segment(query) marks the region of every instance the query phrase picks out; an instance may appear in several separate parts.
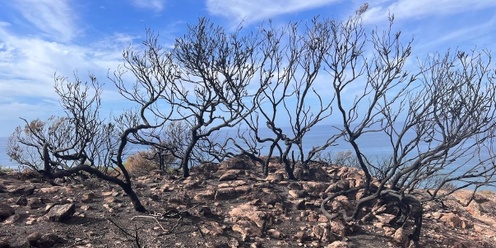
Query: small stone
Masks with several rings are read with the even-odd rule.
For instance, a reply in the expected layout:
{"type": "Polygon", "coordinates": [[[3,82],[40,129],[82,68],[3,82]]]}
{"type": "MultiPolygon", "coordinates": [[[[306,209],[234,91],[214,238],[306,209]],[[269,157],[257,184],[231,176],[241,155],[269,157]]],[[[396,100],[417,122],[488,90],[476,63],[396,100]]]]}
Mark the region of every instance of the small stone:
{"type": "Polygon", "coordinates": [[[268,232],[270,236],[274,238],[279,239],[283,238],[283,235],[279,230],[275,229],[270,229],[266,232],[268,232]]]}
{"type": "Polygon", "coordinates": [[[43,207],[45,204],[43,200],[44,199],[38,198],[30,198],[27,205],[28,205],[30,209],[37,209],[43,207]]]}
{"type": "Polygon", "coordinates": [[[408,236],[405,231],[402,227],[399,227],[395,232],[393,236],[393,240],[398,243],[401,247],[408,247],[409,240],[408,236]]]}
{"type": "Polygon", "coordinates": [[[200,214],[201,214],[206,217],[209,217],[213,215],[212,212],[212,211],[209,207],[205,206],[202,206],[200,210],[200,214]]]}
{"type": "Polygon", "coordinates": [[[306,233],[303,231],[298,231],[295,236],[296,241],[300,243],[301,243],[305,240],[307,239],[306,233]]]}
{"type": "Polygon", "coordinates": [[[34,216],[28,216],[26,219],[26,220],[25,224],[28,225],[32,225],[38,221],[38,218],[34,216]]]}
{"type": "Polygon", "coordinates": [[[87,203],[92,202],[95,197],[95,194],[91,192],[90,193],[86,193],[82,195],[81,201],[84,203],[87,203]]]}
{"type": "Polygon", "coordinates": [[[82,205],[80,208],[81,210],[86,211],[90,210],[92,208],[88,205],[82,205]]]}
{"type": "Polygon", "coordinates": [[[28,201],[26,197],[22,196],[20,196],[16,201],[15,203],[20,206],[26,206],[28,203],[28,201]]]}

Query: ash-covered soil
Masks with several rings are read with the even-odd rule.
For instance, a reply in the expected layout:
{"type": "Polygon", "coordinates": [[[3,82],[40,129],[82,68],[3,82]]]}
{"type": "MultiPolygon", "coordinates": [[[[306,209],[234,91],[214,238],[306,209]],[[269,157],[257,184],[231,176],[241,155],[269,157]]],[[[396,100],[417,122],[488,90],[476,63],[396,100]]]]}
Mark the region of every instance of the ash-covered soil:
{"type": "MultiPolygon", "coordinates": [[[[345,223],[338,219],[330,221],[320,212],[320,205],[324,197],[339,189],[360,186],[363,177],[359,170],[347,167],[314,165],[309,171],[297,171],[300,181],[287,181],[282,165],[271,164],[271,173],[268,178],[263,177],[259,166],[237,157],[219,164],[208,164],[193,169],[191,178],[183,179],[177,176],[163,175],[158,171],[136,177],[134,181],[134,188],[149,213],[139,213],[133,210],[129,200],[119,187],[94,178],[49,182],[39,177],[24,173],[0,174],[0,247],[231,247],[397,247],[408,246],[408,236],[413,224],[409,222],[402,228],[394,225],[389,222],[394,216],[377,206],[368,210],[354,223],[345,223]]],[[[470,192],[461,191],[442,202],[425,202],[420,247],[496,247],[496,194],[488,191],[480,192],[466,208],[462,205],[470,196],[470,192]]],[[[357,196],[344,196],[334,200],[326,208],[330,211],[351,210],[357,196]]],[[[419,191],[418,196],[422,198],[423,193],[419,191]]]]}

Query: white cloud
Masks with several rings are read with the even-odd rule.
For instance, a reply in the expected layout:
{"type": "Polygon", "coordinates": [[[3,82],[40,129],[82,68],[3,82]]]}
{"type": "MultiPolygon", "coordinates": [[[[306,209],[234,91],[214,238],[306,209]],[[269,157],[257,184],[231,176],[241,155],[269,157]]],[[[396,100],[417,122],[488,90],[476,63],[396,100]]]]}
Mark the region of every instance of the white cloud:
{"type": "MultiPolygon", "coordinates": [[[[74,80],[73,74],[77,73],[82,81],[88,80],[87,74],[91,73],[96,75],[101,82],[107,82],[107,71],[115,69],[117,65],[122,64],[122,49],[128,45],[131,38],[121,34],[105,38],[100,42],[86,45],[68,44],[41,39],[43,38],[18,36],[5,30],[0,25],[0,122],[7,130],[0,130],[0,137],[13,130],[10,126],[19,125],[19,116],[25,117],[30,120],[38,117],[42,118],[56,113],[54,111],[61,110],[58,106],[58,97],[53,89],[55,71],[60,76],[67,76],[68,80],[74,80]]],[[[109,84],[104,101],[114,101],[118,98],[109,84]]]]}
{"type": "Polygon", "coordinates": [[[132,0],[132,4],[137,7],[139,8],[150,9],[155,11],[158,12],[162,11],[164,9],[166,0],[132,0]]]}
{"type": "Polygon", "coordinates": [[[76,14],[71,7],[69,2],[66,0],[59,0],[55,1],[47,0],[20,0],[16,1],[12,1],[16,4],[14,6],[25,19],[42,32],[53,40],[65,42],[72,40],[79,32],[75,24],[76,14]]]}
{"type": "Polygon", "coordinates": [[[242,22],[247,23],[251,23],[280,15],[319,7],[340,1],[341,0],[308,0],[304,1],[300,0],[275,0],[271,1],[261,0],[246,0],[242,1],[238,0],[206,0],[207,8],[210,14],[227,17],[225,18],[232,20],[233,24],[236,25],[242,22]]]}
{"type": "Polygon", "coordinates": [[[364,14],[364,20],[371,23],[385,21],[390,13],[394,14],[395,19],[401,19],[422,18],[428,16],[450,15],[473,10],[479,10],[490,7],[496,7],[496,1],[492,0],[480,0],[476,1],[468,0],[439,0],[435,1],[429,0],[399,0],[397,1],[382,1],[378,3],[371,3],[370,7],[364,14]]]}

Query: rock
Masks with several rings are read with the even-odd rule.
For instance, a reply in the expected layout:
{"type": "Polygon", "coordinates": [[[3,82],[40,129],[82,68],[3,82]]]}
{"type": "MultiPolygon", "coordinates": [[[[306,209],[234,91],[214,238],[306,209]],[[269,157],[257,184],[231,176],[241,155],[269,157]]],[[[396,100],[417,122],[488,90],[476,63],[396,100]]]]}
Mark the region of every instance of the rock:
{"type": "Polygon", "coordinates": [[[393,240],[402,247],[408,247],[409,240],[408,235],[402,227],[399,227],[395,232],[393,236],[393,240]]]}
{"type": "Polygon", "coordinates": [[[20,215],[18,214],[14,214],[10,216],[3,221],[4,224],[14,224],[18,220],[20,219],[20,215]]]}
{"type": "Polygon", "coordinates": [[[244,185],[247,185],[247,182],[243,180],[235,180],[231,181],[228,181],[223,183],[219,183],[218,187],[220,188],[231,187],[236,187],[244,185]]]}
{"type": "Polygon", "coordinates": [[[30,246],[35,247],[40,247],[42,248],[51,247],[59,243],[63,243],[64,239],[54,234],[47,234],[43,235],[39,232],[35,232],[27,236],[27,239],[30,246]]]}
{"type": "Polygon", "coordinates": [[[20,206],[26,206],[28,203],[28,201],[26,197],[22,196],[20,196],[16,201],[15,203],[20,206]]]}
{"type": "Polygon", "coordinates": [[[314,195],[318,195],[320,193],[325,191],[329,185],[328,183],[321,182],[307,181],[309,182],[304,182],[302,183],[303,189],[304,190],[314,195]]]}
{"type": "Polygon", "coordinates": [[[27,217],[25,221],[25,224],[28,225],[32,225],[36,223],[37,221],[38,223],[38,218],[35,216],[31,215],[27,217]]]}
{"type": "Polygon", "coordinates": [[[191,201],[191,197],[185,192],[178,193],[180,192],[176,193],[178,194],[173,194],[168,198],[169,203],[180,204],[189,204],[191,201]]]}
{"type": "Polygon", "coordinates": [[[31,209],[36,209],[41,208],[46,205],[45,204],[43,200],[44,199],[38,198],[29,198],[28,201],[27,206],[31,209]]]}
{"type": "Polygon", "coordinates": [[[95,197],[95,194],[92,192],[88,192],[90,193],[86,193],[82,195],[81,201],[84,203],[89,203],[93,201],[95,197]]]}
{"type": "Polygon", "coordinates": [[[325,193],[332,193],[341,191],[350,189],[349,182],[345,180],[341,180],[334,183],[333,183],[326,188],[325,193]]]}
{"type": "Polygon", "coordinates": [[[209,217],[213,216],[212,210],[207,206],[202,206],[199,212],[202,216],[209,217]]]}
{"type": "Polygon", "coordinates": [[[264,179],[270,183],[276,183],[281,181],[284,180],[284,174],[282,173],[272,173],[274,174],[270,174],[264,179]]]}
{"type": "Polygon", "coordinates": [[[29,184],[31,185],[23,186],[19,187],[9,192],[12,194],[17,195],[22,195],[26,196],[31,195],[33,194],[36,188],[34,187],[36,186],[29,184]]]}
{"type": "Polygon", "coordinates": [[[279,230],[275,229],[272,228],[272,229],[267,230],[268,234],[272,237],[278,239],[280,239],[284,237],[284,236],[279,230]]]}
{"type": "Polygon", "coordinates": [[[206,200],[213,200],[215,196],[216,192],[215,191],[211,189],[208,189],[204,191],[200,191],[195,194],[193,198],[194,200],[199,202],[203,202],[206,200]]]}
{"type": "Polygon", "coordinates": [[[10,245],[7,237],[0,237],[0,248],[8,248],[12,246],[10,245]]]}
{"type": "Polygon", "coordinates": [[[264,221],[266,216],[264,212],[260,211],[259,211],[257,207],[249,203],[245,203],[240,205],[239,205],[230,210],[229,215],[234,218],[237,219],[245,219],[250,221],[254,223],[260,228],[262,228],[264,224],[264,221]]]}
{"type": "Polygon", "coordinates": [[[295,235],[294,237],[298,243],[302,243],[303,242],[307,239],[308,239],[308,237],[304,231],[298,231],[295,235]]]}
{"type": "Polygon", "coordinates": [[[105,197],[103,201],[104,202],[109,204],[112,203],[122,203],[122,200],[119,199],[115,197],[111,196],[107,197],[105,197]]]}
{"type": "Polygon", "coordinates": [[[295,199],[297,200],[293,200],[292,203],[293,203],[296,210],[305,210],[306,208],[306,200],[304,199],[295,199]]]}
{"type": "Polygon", "coordinates": [[[224,173],[224,174],[220,176],[219,181],[228,181],[237,179],[237,177],[240,172],[240,170],[231,169],[233,170],[229,170],[225,172],[224,173]]]}
{"type": "Polygon", "coordinates": [[[327,248],[346,248],[350,247],[347,242],[343,241],[335,241],[330,244],[324,247],[327,248]]]}
{"type": "Polygon", "coordinates": [[[308,195],[308,192],[303,190],[289,190],[288,193],[291,197],[296,199],[299,198],[304,197],[308,195]]]}
{"type": "Polygon", "coordinates": [[[320,241],[325,242],[331,242],[335,240],[335,238],[332,234],[330,227],[331,226],[327,223],[318,223],[320,224],[314,226],[312,229],[312,231],[311,236],[320,241]]]}
{"type": "Polygon", "coordinates": [[[242,238],[243,241],[247,241],[251,239],[251,237],[254,237],[261,236],[261,229],[251,222],[246,220],[239,220],[232,226],[232,230],[241,234],[242,238]]]}
{"type": "Polygon", "coordinates": [[[72,202],[68,204],[58,205],[53,206],[50,210],[45,216],[51,221],[59,222],[64,221],[70,218],[74,215],[75,211],[75,206],[72,202]]]}
{"type": "Polygon", "coordinates": [[[9,206],[10,205],[0,204],[0,221],[2,221],[10,216],[15,214],[15,209],[9,206]]]}
{"type": "Polygon", "coordinates": [[[80,208],[81,210],[86,211],[90,210],[91,208],[91,206],[89,205],[82,205],[80,208]]]}
{"type": "Polygon", "coordinates": [[[335,233],[341,237],[345,237],[348,232],[348,229],[345,224],[338,220],[334,220],[330,222],[330,226],[333,234],[334,233],[335,233]]]}
{"type": "Polygon", "coordinates": [[[53,187],[48,187],[40,188],[39,191],[44,194],[53,194],[59,192],[59,187],[57,187],[51,186],[53,187]]]}
{"type": "Polygon", "coordinates": [[[452,213],[448,213],[443,215],[442,216],[440,219],[441,221],[454,228],[461,228],[462,226],[462,220],[456,214],[452,213]]]}
{"type": "Polygon", "coordinates": [[[218,222],[212,221],[211,221],[204,224],[200,227],[201,232],[205,235],[211,235],[215,237],[219,236],[223,233],[226,228],[225,226],[221,226],[218,222]]]}
{"type": "Polygon", "coordinates": [[[395,217],[395,215],[391,214],[383,213],[379,215],[375,215],[375,218],[379,220],[379,221],[383,226],[386,225],[391,224],[391,222],[395,217]]]}
{"type": "Polygon", "coordinates": [[[338,211],[344,209],[344,210],[348,210],[353,208],[353,205],[346,196],[342,195],[335,197],[334,199],[331,203],[331,209],[334,211],[338,211]]]}
{"type": "Polygon", "coordinates": [[[308,181],[312,181],[327,182],[331,179],[327,173],[322,167],[317,165],[318,166],[312,166],[309,168],[304,168],[300,166],[297,166],[294,171],[294,173],[295,177],[301,180],[308,181]]]}
{"type": "Polygon", "coordinates": [[[242,170],[249,169],[251,166],[249,162],[249,158],[247,158],[242,156],[238,156],[226,160],[220,163],[219,166],[220,169],[226,169],[228,170],[233,169],[242,170]]]}
{"type": "Polygon", "coordinates": [[[233,187],[227,188],[220,188],[216,191],[215,195],[215,199],[218,200],[225,200],[234,199],[239,197],[251,191],[251,186],[246,185],[248,186],[233,187]]]}
{"type": "Polygon", "coordinates": [[[201,187],[201,182],[200,180],[196,178],[189,177],[183,181],[184,187],[186,189],[196,189],[201,187]]]}

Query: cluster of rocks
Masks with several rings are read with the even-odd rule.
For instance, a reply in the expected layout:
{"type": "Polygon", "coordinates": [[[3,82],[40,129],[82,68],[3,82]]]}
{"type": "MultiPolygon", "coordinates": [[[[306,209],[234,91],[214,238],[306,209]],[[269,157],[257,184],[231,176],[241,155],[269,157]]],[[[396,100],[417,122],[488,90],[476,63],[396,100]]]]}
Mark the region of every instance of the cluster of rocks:
{"type": "MultiPolygon", "coordinates": [[[[411,223],[400,227],[392,223],[395,216],[382,205],[373,206],[359,216],[356,222],[349,223],[339,218],[329,220],[320,211],[320,206],[324,198],[332,193],[360,186],[364,177],[360,170],[348,167],[312,165],[309,169],[296,168],[295,173],[301,180],[295,181],[287,180],[282,165],[275,163],[269,165],[270,173],[268,177],[262,177],[260,166],[238,156],[218,164],[207,164],[193,169],[191,177],[184,179],[161,175],[158,171],[134,179],[134,186],[142,202],[150,212],[146,214],[137,214],[131,207],[127,198],[117,186],[91,179],[78,183],[58,181],[56,187],[36,178],[17,180],[12,177],[0,177],[0,247],[98,247],[102,246],[131,247],[138,242],[144,242],[146,247],[367,247],[387,246],[392,247],[408,247],[411,223]]],[[[461,247],[488,247],[496,242],[495,231],[496,196],[487,192],[486,196],[479,195],[467,208],[459,203],[462,196],[455,195],[442,206],[434,202],[425,204],[424,226],[421,241],[425,246],[434,247],[456,246],[461,247]],[[472,236],[469,243],[464,243],[461,235],[472,236]],[[445,235],[448,230],[454,235],[445,235]],[[484,236],[476,236],[477,231],[484,236]]],[[[354,208],[355,201],[363,196],[363,190],[350,195],[340,196],[330,202],[326,208],[331,212],[350,211],[354,208]]]]}

